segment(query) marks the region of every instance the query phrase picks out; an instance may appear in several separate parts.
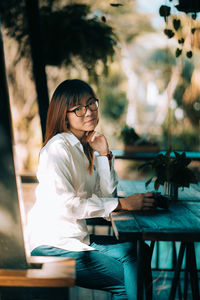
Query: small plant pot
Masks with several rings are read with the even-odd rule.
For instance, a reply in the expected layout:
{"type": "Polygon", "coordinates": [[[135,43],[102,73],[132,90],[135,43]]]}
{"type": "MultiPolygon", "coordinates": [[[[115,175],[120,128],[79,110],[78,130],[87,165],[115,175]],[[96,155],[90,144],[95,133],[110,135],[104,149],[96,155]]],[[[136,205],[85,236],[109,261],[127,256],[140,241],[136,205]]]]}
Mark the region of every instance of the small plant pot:
{"type": "Polygon", "coordinates": [[[178,187],[175,183],[169,182],[165,182],[164,185],[164,195],[168,197],[170,200],[174,201],[178,200],[178,187]]]}

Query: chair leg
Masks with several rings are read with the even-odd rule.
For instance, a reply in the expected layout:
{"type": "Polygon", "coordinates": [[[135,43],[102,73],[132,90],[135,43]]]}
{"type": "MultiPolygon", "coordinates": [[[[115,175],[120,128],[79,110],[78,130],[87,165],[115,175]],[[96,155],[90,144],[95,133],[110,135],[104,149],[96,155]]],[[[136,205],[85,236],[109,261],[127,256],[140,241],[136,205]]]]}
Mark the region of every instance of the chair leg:
{"type": "MultiPolygon", "coordinates": [[[[173,254],[172,259],[173,257],[173,263],[172,261],[173,265],[173,269],[174,271],[177,263],[177,257],[176,246],[176,242],[174,241],[172,241],[172,246],[173,254]]],[[[179,298],[177,299],[182,300],[182,294],[180,280],[178,283],[178,296],[179,298]]]]}
{"type": "Polygon", "coordinates": [[[150,245],[150,248],[145,247],[145,254],[146,260],[144,266],[144,276],[145,290],[146,300],[152,300],[153,298],[153,280],[151,266],[151,261],[153,253],[155,242],[156,241],[152,241],[150,245]]]}

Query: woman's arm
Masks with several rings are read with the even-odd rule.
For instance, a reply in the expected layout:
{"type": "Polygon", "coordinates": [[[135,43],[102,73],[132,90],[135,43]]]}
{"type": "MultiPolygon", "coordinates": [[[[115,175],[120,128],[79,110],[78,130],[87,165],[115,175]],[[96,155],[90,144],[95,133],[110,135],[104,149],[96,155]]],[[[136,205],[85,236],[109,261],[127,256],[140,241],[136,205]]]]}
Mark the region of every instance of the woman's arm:
{"type": "Polygon", "coordinates": [[[131,211],[134,210],[150,210],[154,208],[155,206],[155,200],[152,193],[148,192],[149,193],[137,193],[125,198],[120,198],[118,199],[119,201],[118,205],[115,210],[121,210],[119,209],[131,211]]]}
{"type": "Polygon", "coordinates": [[[98,172],[98,176],[99,176],[95,192],[100,196],[105,197],[116,197],[117,193],[118,177],[114,169],[114,158],[110,159],[106,156],[110,153],[108,142],[105,136],[98,132],[94,131],[92,132],[86,132],[85,137],[85,141],[89,143],[93,150],[99,153],[99,154],[100,155],[96,156],[95,164],[98,172]]]}
{"type": "MultiPolygon", "coordinates": [[[[48,214],[51,210],[53,214],[61,215],[67,218],[82,219],[96,217],[108,217],[111,211],[115,209],[118,204],[118,199],[111,196],[99,196],[95,193],[88,198],[85,188],[84,179],[81,185],[76,185],[76,176],[75,171],[80,172],[80,169],[74,170],[70,150],[66,144],[59,141],[44,151],[42,153],[40,157],[39,177],[38,196],[39,203],[43,203],[43,206],[48,208],[48,214]]],[[[84,172],[88,172],[82,170],[84,177],[84,172]]]]}

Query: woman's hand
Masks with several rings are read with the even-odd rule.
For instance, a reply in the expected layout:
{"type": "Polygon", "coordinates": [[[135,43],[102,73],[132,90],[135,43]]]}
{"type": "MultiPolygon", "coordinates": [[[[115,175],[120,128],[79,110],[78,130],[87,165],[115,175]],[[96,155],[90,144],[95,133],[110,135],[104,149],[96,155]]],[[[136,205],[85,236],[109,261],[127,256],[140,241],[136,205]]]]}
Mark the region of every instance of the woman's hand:
{"type": "Polygon", "coordinates": [[[104,135],[95,131],[91,131],[93,132],[87,132],[85,133],[84,142],[88,142],[92,149],[95,151],[99,152],[100,155],[107,155],[109,152],[109,148],[107,140],[104,135]]]}
{"type": "Polygon", "coordinates": [[[149,193],[140,193],[134,194],[128,197],[124,198],[119,198],[119,204],[117,208],[117,209],[130,210],[128,211],[135,210],[152,210],[155,206],[155,200],[152,193],[148,192],[149,193]]]}

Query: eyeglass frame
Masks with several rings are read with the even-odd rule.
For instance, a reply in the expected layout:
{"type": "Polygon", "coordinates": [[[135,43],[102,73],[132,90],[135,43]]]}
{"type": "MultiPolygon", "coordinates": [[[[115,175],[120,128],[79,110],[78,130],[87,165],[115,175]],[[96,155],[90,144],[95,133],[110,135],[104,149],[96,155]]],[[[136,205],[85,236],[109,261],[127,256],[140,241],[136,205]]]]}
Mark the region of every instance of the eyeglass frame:
{"type": "Polygon", "coordinates": [[[94,99],[97,104],[97,108],[95,110],[91,110],[91,107],[90,109],[89,107],[90,103],[84,106],[85,105],[81,105],[74,109],[70,111],[67,111],[67,113],[75,113],[75,114],[77,117],[81,117],[85,116],[85,115],[87,112],[88,107],[90,110],[91,111],[97,111],[99,107],[99,99],[98,99],[94,97],[90,97],[87,101],[94,99]],[[81,116],[79,116],[76,114],[76,110],[80,107],[86,108],[85,109],[85,113],[81,116]]]}

